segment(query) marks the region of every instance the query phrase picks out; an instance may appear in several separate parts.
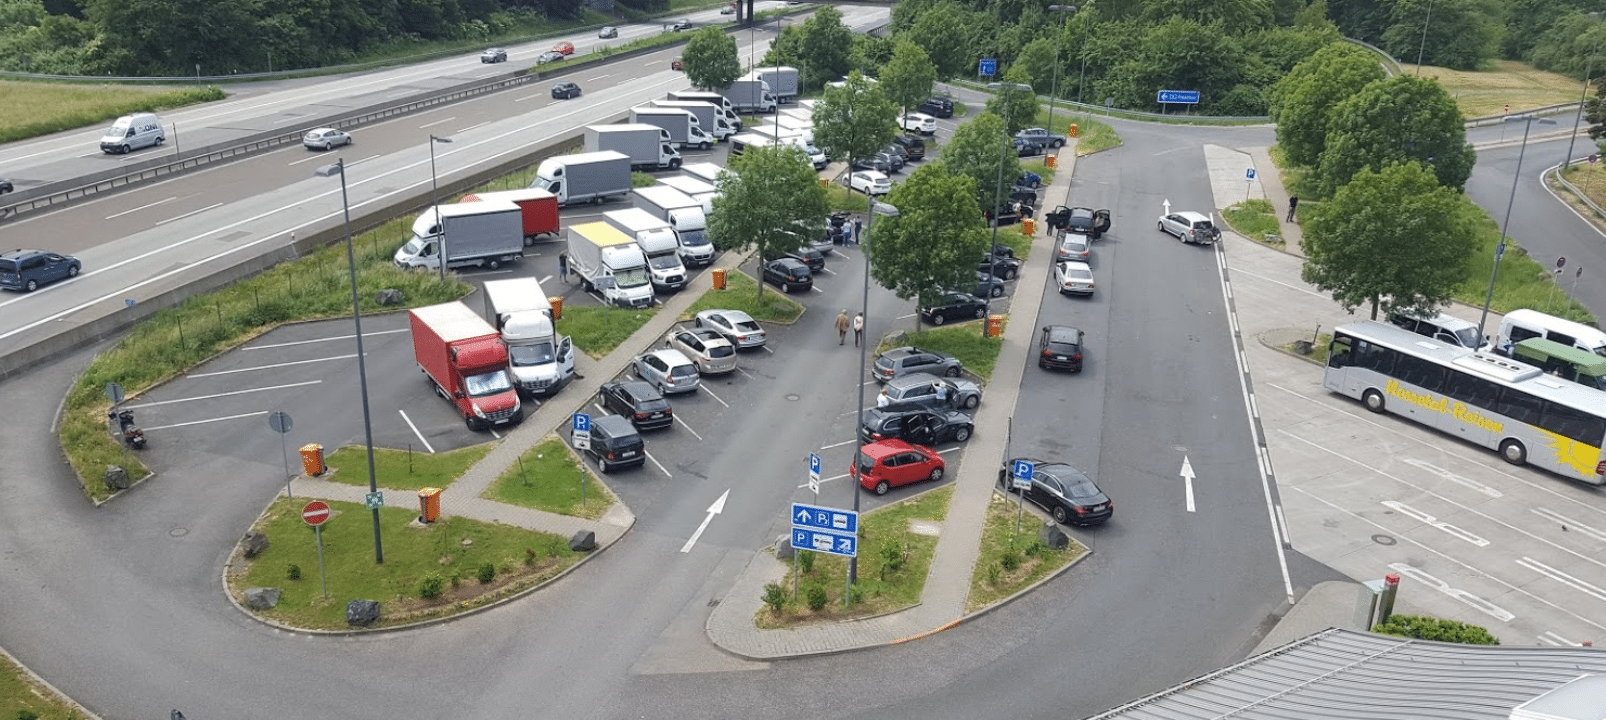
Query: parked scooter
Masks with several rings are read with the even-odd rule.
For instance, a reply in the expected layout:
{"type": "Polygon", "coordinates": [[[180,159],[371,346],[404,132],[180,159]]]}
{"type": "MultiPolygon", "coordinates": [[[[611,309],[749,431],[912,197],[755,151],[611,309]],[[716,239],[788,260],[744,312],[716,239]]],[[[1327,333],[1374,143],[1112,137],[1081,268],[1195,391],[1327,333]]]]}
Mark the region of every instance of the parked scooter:
{"type": "Polygon", "coordinates": [[[132,449],[139,450],[145,448],[146,440],[143,432],[135,423],[133,410],[128,409],[118,410],[114,408],[108,412],[108,419],[114,419],[118,423],[119,433],[125,444],[132,449]]]}

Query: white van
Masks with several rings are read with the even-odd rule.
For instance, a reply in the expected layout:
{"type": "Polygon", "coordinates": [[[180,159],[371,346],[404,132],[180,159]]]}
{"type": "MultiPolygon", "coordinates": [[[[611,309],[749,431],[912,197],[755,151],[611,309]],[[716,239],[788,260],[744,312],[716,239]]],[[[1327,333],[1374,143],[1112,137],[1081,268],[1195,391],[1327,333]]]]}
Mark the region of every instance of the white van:
{"type": "Polygon", "coordinates": [[[137,113],[119,117],[99,142],[102,152],[109,154],[121,154],[149,146],[162,144],[165,140],[162,120],[156,115],[149,113],[137,113]]]}
{"type": "Polygon", "coordinates": [[[1527,309],[1518,309],[1505,315],[1500,325],[1497,346],[1500,351],[1509,355],[1514,345],[1523,340],[1537,337],[1584,350],[1606,357],[1606,332],[1583,324],[1527,309]]]}
{"type": "Polygon", "coordinates": [[[1437,313],[1431,316],[1420,316],[1399,312],[1389,314],[1388,319],[1390,323],[1402,328],[1439,341],[1476,350],[1481,348],[1484,343],[1478,332],[1476,324],[1444,313],[1437,313]]]}

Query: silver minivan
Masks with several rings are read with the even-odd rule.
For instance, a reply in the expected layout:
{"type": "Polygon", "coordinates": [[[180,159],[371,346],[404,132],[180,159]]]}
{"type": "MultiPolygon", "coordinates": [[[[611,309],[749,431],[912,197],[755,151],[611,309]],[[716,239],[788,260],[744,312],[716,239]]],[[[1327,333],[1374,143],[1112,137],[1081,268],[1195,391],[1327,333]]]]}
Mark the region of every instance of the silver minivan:
{"type": "Polygon", "coordinates": [[[146,147],[161,144],[166,141],[162,121],[157,115],[149,113],[137,113],[119,117],[102,138],[99,145],[103,152],[109,154],[122,154],[146,147]]]}

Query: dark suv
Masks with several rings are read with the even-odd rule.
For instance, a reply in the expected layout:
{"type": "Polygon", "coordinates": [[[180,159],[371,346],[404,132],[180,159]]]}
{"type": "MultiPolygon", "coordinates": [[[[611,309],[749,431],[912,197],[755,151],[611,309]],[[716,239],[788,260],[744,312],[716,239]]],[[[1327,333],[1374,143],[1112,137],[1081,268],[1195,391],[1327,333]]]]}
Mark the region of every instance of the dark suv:
{"type": "Polygon", "coordinates": [[[605,474],[619,468],[643,465],[646,458],[644,441],[635,426],[623,416],[617,415],[593,416],[591,422],[589,447],[583,452],[597,461],[600,471],[605,474]]]}
{"type": "Polygon", "coordinates": [[[918,111],[938,118],[952,118],[954,111],[954,104],[952,98],[937,96],[929,98],[919,106],[918,111]]]}
{"type": "Polygon", "coordinates": [[[40,286],[60,279],[76,277],[81,270],[81,263],[75,257],[37,250],[18,249],[0,254],[0,288],[32,292],[40,286]]]}
{"type": "Polygon", "coordinates": [[[923,160],[925,156],[925,144],[923,139],[917,135],[909,134],[904,134],[894,138],[893,143],[903,148],[907,154],[908,160],[913,161],[923,160]]]}
{"type": "Polygon", "coordinates": [[[1041,332],[1040,349],[1038,364],[1041,369],[1063,369],[1075,373],[1081,372],[1083,365],[1082,349],[1084,334],[1080,329],[1071,326],[1059,325],[1050,325],[1043,328],[1041,332]]]}
{"type": "Polygon", "coordinates": [[[649,429],[667,427],[673,424],[673,411],[669,403],[654,386],[647,382],[631,380],[605,383],[600,387],[598,396],[600,403],[608,410],[627,418],[637,429],[649,429]]]}

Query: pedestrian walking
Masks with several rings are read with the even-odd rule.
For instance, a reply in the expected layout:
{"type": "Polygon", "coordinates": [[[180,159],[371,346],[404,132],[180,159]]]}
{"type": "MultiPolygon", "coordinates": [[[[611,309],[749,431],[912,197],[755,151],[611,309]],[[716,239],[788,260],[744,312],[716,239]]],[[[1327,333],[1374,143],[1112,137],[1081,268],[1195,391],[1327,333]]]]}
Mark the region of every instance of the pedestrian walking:
{"type": "Polygon", "coordinates": [[[1286,221],[1292,223],[1295,219],[1295,215],[1299,199],[1297,196],[1291,196],[1289,200],[1289,206],[1286,221]]]}
{"type": "Polygon", "coordinates": [[[862,244],[862,237],[861,233],[862,227],[862,222],[859,218],[855,218],[854,222],[853,241],[856,246],[862,244]]]}
{"type": "Polygon", "coordinates": [[[836,326],[839,336],[839,345],[845,344],[845,337],[849,327],[849,318],[845,309],[843,309],[836,318],[836,326]]]}
{"type": "Polygon", "coordinates": [[[568,262],[568,255],[566,251],[561,251],[558,256],[558,262],[560,278],[561,281],[566,283],[567,281],[569,263],[568,262]]]}
{"type": "Polygon", "coordinates": [[[864,323],[864,316],[862,310],[853,318],[852,327],[855,337],[855,346],[859,348],[862,338],[864,323]]]}

